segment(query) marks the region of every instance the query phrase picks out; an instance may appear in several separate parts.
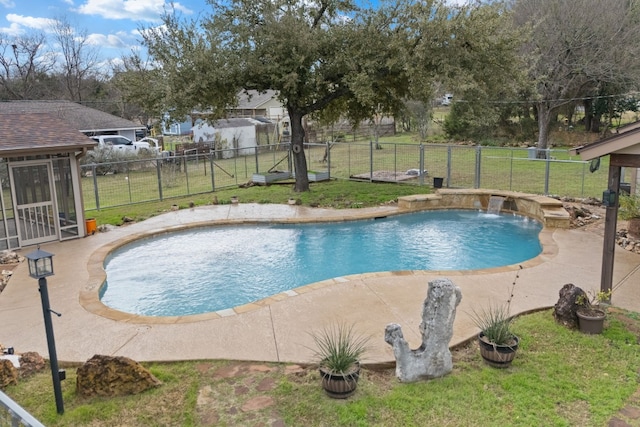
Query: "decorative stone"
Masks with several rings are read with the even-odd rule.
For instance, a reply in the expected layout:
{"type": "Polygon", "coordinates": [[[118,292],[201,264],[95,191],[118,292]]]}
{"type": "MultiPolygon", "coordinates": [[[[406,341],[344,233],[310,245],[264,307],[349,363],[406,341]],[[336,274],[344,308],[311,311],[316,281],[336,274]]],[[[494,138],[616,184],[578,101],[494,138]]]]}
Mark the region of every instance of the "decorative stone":
{"type": "Polygon", "coordinates": [[[148,389],[160,386],[161,382],[139,363],[129,358],[121,356],[117,357],[101,355],[94,355],[91,359],[77,369],[76,387],[78,394],[88,397],[93,396],[120,396],[140,393],[148,389]]]}
{"type": "Polygon", "coordinates": [[[46,368],[46,363],[45,359],[36,352],[26,352],[20,355],[20,368],[19,372],[21,377],[29,376],[37,372],[42,370],[46,368]]]}
{"type": "Polygon", "coordinates": [[[422,336],[422,345],[417,349],[411,350],[402,333],[401,326],[397,324],[388,324],[385,330],[385,341],[393,347],[396,363],[396,375],[401,382],[413,382],[424,379],[431,379],[441,377],[451,372],[453,367],[452,356],[448,346],[453,334],[453,324],[457,307],[462,299],[461,291],[449,278],[441,278],[429,282],[427,297],[424,302],[422,313],[422,321],[419,328],[422,336]]]}
{"type": "Polygon", "coordinates": [[[0,359],[0,389],[4,388],[9,385],[16,385],[18,380],[18,369],[14,365],[11,360],[7,359],[0,359]]]}
{"type": "Polygon", "coordinates": [[[579,306],[576,301],[581,296],[586,299],[588,299],[588,295],[580,288],[575,286],[574,284],[568,283],[563,286],[559,292],[559,299],[554,307],[553,314],[556,321],[566,327],[573,328],[578,328],[578,320],[576,312],[579,306]]]}

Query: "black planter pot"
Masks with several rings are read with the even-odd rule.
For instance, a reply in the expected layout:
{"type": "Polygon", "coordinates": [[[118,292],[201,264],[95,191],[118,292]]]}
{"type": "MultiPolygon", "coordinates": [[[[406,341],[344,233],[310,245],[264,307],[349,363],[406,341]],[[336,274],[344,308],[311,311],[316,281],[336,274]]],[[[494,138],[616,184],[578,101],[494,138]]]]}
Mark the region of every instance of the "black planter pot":
{"type": "Polygon", "coordinates": [[[351,369],[344,373],[339,373],[333,372],[322,366],[319,367],[319,368],[323,388],[329,397],[340,399],[344,399],[352,395],[356,390],[360,372],[360,366],[359,363],[354,365],[351,369]]]}
{"type": "Polygon", "coordinates": [[[512,361],[515,357],[516,352],[519,344],[519,339],[517,336],[513,336],[513,343],[510,345],[497,345],[489,342],[485,337],[483,332],[479,332],[478,339],[481,355],[485,362],[491,366],[498,368],[506,368],[510,366],[512,361]]]}
{"type": "Polygon", "coordinates": [[[576,314],[578,318],[578,322],[580,331],[587,334],[599,334],[603,332],[606,313],[599,309],[594,309],[592,308],[587,311],[583,310],[577,309],[576,314]]]}

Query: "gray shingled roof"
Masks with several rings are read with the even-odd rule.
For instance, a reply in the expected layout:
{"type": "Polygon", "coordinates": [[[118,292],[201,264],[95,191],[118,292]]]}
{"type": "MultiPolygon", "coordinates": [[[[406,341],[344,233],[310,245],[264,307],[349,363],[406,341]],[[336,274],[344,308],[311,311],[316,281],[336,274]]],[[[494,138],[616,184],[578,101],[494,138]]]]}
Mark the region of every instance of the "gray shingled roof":
{"type": "Polygon", "coordinates": [[[70,101],[0,101],[0,114],[35,113],[47,113],[66,121],[73,129],[82,132],[99,132],[119,130],[144,129],[144,126],[140,125],[128,120],[70,101]]]}
{"type": "Polygon", "coordinates": [[[72,151],[79,151],[93,148],[98,143],[77,130],[70,128],[67,122],[50,114],[40,113],[19,113],[17,114],[0,114],[0,156],[16,156],[37,153],[56,153],[72,151]]]}

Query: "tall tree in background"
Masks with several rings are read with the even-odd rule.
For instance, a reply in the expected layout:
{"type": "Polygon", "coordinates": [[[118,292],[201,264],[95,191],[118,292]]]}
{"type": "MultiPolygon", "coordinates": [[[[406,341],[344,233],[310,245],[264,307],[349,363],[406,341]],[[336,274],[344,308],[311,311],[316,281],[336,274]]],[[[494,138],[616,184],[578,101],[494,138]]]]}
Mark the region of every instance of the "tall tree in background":
{"type": "Polygon", "coordinates": [[[66,94],[65,98],[72,101],[81,102],[86,98],[91,90],[89,86],[95,81],[98,75],[98,60],[99,50],[88,44],[87,30],[78,30],[71,25],[66,18],[62,17],[53,21],[51,29],[56,46],[56,50],[61,56],[58,66],[59,70],[66,94]]]}
{"type": "Polygon", "coordinates": [[[605,87],[614,87],[619,91],[637,89],[640,73],[640,45],[637,40],[640,29],[640,16],[637,2],[622,0],[597,1],[591,0],[516,0],[513,6],[515,25],[531,27],[531,37],[523,46],[523,56],[528,62],[529,76],[535,85],[536,95],[535,104],[538,123],[538,148],[543,149],[548,147],[550,127],[555,116],[562,107],[575,101],[573,96],[603,96],[605,87]]]}
{"type": "Polygon", "coordinates": [[[143,60],[138,52],[132,52],[131,54],[123,58],[122,64],[112,66],[112,77],[111,82],[125,102],[123,105],[124,117],[131,118],[135,117],[143,124],[147,125],[152,117],[161,117],[169,111],[164,99],[165,92],[164,85],[160,69],[153,67],[148,60],[143,60]]]}
{"type": "Polygon", "coordinates": [[[0,99],[15,100],[36,99],[46,96],[49,90],[45,82],[49,81],[48,74],[53,69],[54,59],[50,53],[45,50],[46,38],[44,34],[40,33],[17,37],[8,37],[0,32],[0,99]]]}

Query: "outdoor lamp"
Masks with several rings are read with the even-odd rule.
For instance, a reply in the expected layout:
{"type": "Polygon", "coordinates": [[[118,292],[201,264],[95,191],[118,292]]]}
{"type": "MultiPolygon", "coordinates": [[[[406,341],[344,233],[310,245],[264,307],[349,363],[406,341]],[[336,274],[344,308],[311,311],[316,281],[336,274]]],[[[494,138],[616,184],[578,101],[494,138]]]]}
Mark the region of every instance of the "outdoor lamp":
{"type": "Polygon", "coordinates": [[[616,204],[616,196],[617,196],[616,192],[610,189],[608,189],[603,192],[602,201],[604,206],[607,207],[614,207],[616,204]]]}
{"type": "Polygon", "coordinates": [[[58,362],[57,358],[51,313],[53,313],[60,317],[60,313],[54,311],[50,307],[46,277],[53,275],[53,271],[52,254],[42,250],[38,246],[37,250],[25,255],[28,261],[29,273],[32,278],[38,279],[39,290],[41,298],[44,320],[52,377],[57,413],[64,414],[64,406],[61,385],[61,381],[65,379],[66,375],[65,371],[58,368],[58,362]]]}
{"type": "Polygon", "coordinates": [[[25,255],[28,261],[29,273],[31,277],[38,279],[53,275],[53,267],[52,260],[53,254],[47,252],[42,250],[38,247],[36,251],[30,253],[25,255]]]}

